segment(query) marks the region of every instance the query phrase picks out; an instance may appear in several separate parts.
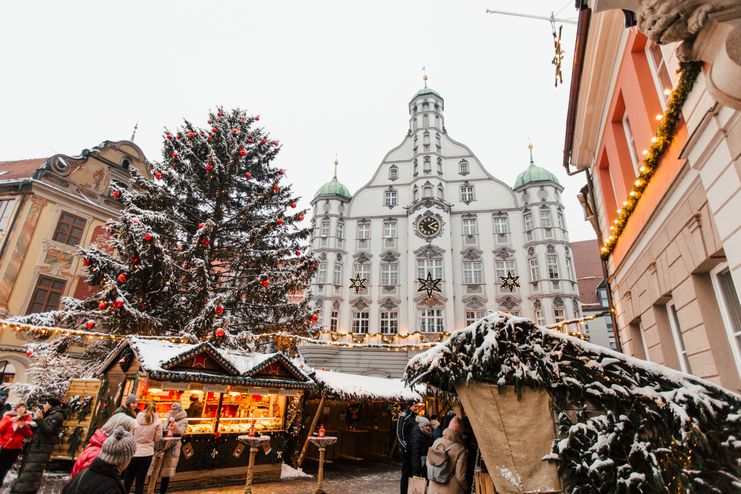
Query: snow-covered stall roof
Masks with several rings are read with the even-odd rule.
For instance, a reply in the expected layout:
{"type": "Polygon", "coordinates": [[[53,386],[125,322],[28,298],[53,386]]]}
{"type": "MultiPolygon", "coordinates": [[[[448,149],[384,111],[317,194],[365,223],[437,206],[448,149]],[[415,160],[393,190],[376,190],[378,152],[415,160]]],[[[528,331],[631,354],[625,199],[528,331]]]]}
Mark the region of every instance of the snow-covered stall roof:
{"type": "Polygon", "coordinates": [[[101,366],[101,373],[110,367],[126,347],[131,348],[140,363],[141,370],[154,379],[164,379],[173,381],[204,382],[251,386],[263,386],[299,388],[312,388],[316,386],[311,378],[297,367],[281,353],[250,353],[229,349],[218,348],[209,342],[194,344],[175,343],[163,340],[130,336],[120,343],[101,366]],[[201,354],[207,354],[225,370],[222,374],[202,370],[178,368],[178,364],[201,354]],[[290,373],[291,378],[255,376],[261,371],[274,364],[280,364],[290,373]]]}
{"type": "Polygon", "coordinates": [[[557,419],[559,437],[554,441],[552,453],[544,459],[556,462],[568,492],[738,492],[741,487],[741,396],[699,378],[631,357],[537,326],[530,320],[501,313],[493,313],[410,360],[403,378],[407,383],[426,383],[450,392],[471,381],[547,389],[557,410],[562,410],[557,419]],[[564,411],[587,405],[591,408],[575,417],[564,411]]]}
{"type": "Polygon", "coordinates": [[[406,386],[400,379],[385,378],[350,374],[324,370],[315,370],[312,376],[325,394],[330,397],[337,397],[346,399],[396,401],[403,402],[409,402],[420,401],[422,398],[420,394],[406,386]]]}

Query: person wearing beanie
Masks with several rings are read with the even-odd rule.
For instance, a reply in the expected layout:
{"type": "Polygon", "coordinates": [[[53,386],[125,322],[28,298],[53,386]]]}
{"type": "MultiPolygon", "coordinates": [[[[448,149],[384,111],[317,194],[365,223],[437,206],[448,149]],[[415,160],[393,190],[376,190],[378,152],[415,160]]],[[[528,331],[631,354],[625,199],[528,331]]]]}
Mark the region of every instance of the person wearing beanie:
{"type": "MultiPolygon", "coordinates": [[[[165,494],[169,485],[170,477],[174,475],[179,461],[181,449],[181,441],[166,441],[166,448],[163,452],[164,458],[160,473],[161,477],[160,484],[160,494],[165,494]]],[[[187,425],[187,415],[180,402],[176,402],[172,406],[166,417],[164,435],[171,437],[179,437],[186,433],[187,425]]]]}
{"type": "Polygon", "coordinates": [[[43,405],[43,411],[37,411],[35,415],[36,429],[29,442],[28,448],[24,456],[17,479],[13,484],[10,491],[11,494],[36,494],[40,488],[44,471],[48,464],[53,448],[58,444],[67,414],[63,404],[58,398],[48,397],[43,405]]]}
{"type": "Polygon", "coordinates": [[[137,422],[125,413],[113,414],[103,426],[96,430],[81,453],[78,456],[73,466],[69,480],[71,480],[78,474],[86,468],[89,467],[98,456],[106,439],[119,427],[129,432],[133,432],[137,422]]]}
{"type": "Polygon", "coordinates": [[[426,477],[426,458],[428,449],[433,444],[432,431],[430,420],[423,416],[417,416],[416,421],[417,427],[413,427],[410,440],[412,476],[422,477],[426,477]]]}
{"type": "Polygon", "coordinates": [[[114,412],[114,414],[123,413],[129,416],[134,419],[136,418],[138,411],[138,399],[136,394],[132,393],[127,396],[125,400],[124,404],[117,408],[114,412]]]}
{"type": "Polygon", "coordinates": [[[119,425],[104,442],[98,456],[89,467],[85,469],[73,479],[68,482],[62,490],[62,494],[125,494],[126,491],[120,479],[121,473],[126,469],[136,450],[136,442],[132,434],[119,425]]]}
{"type": "Polygon", "coordinates": [[[33,433],[31,425],[33,421],[31,415],[27,412],[26,403],[18,403],[13,410],[6,413],[0,421],[0,490],[7,473],[15,462],[22,449],[24,440],[31,437],[33,433]]]}

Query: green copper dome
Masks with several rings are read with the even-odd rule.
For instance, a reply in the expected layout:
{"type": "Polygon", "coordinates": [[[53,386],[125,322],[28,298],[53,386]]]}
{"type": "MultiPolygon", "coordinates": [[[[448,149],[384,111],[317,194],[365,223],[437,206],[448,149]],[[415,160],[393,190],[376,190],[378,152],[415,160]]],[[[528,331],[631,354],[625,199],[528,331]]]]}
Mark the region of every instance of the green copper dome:
{"type": "Polygon", "coordinates": [[[418,97],[430,94],[438,97],[442,99],[443,99],[441,95],[437,92],[430,88],[426,87],[418,91],[412,99],[413,100],[418,97]]]}
{"type": "Polygon", "coordinates": [[[516,189],[535,182],[551,182],[560,185],[560,184],[556,176],[551,172],[544,168],[536,166],[534,163],[532,151],[533,147],[531,143],[528,147],[530,151],[530,164],[528,168],[517,177],[514,187],[516,189]]]}
{"type": "Polygon", "coordinates": [[[338,196],[350,200],[352,196],[351,195],[347,187],[339,182],[335,175],[330,182],[324,184],[317,192],[313,198],[316,199],[321,197],[338,196]]]}

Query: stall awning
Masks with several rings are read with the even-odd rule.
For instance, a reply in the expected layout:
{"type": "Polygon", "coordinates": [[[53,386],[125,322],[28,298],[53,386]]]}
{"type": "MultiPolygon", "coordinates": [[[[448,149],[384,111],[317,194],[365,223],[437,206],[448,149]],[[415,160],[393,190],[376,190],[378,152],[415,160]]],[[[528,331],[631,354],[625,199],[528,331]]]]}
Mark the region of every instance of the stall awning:
{"type": "Polygon", "coordinates": [[[421,401],[422,397],[419,393],[410,389],[399,379],[384,378],[351,374],[322,370],[315,370],[312,376],[327,397],[346,399],[396,401],[406,402],[421,401]]]}

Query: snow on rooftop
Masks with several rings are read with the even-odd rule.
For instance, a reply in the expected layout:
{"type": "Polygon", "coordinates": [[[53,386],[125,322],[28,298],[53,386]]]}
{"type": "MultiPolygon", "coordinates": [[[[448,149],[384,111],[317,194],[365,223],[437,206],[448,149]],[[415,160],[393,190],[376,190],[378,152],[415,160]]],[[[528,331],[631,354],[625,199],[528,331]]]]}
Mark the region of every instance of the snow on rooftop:
{"type": "Polygon", "coordinates": [[[323,370],[315,370],[314,380],[327,391],[345,397],[359,399],[371,399],[395,401],[418,401],[422,399],[420,394],[410,389],[399,379],[357,375],[323,370]]]}

